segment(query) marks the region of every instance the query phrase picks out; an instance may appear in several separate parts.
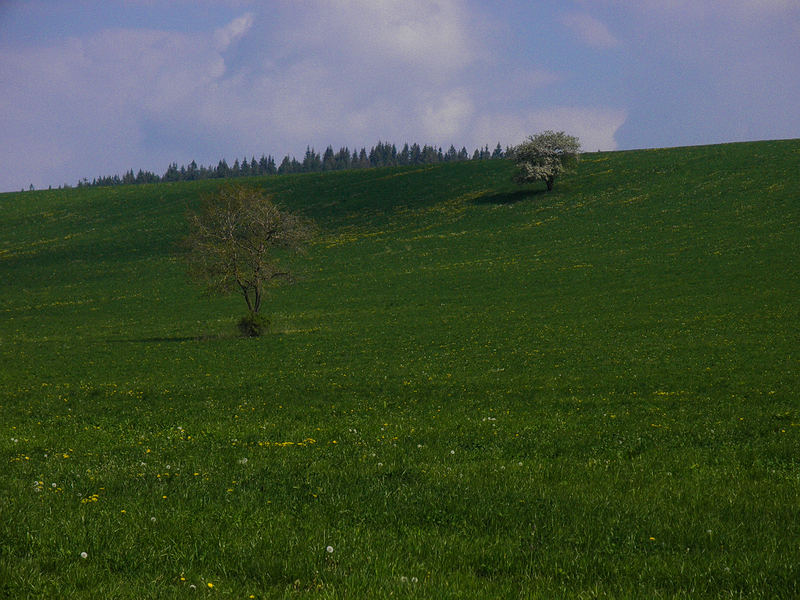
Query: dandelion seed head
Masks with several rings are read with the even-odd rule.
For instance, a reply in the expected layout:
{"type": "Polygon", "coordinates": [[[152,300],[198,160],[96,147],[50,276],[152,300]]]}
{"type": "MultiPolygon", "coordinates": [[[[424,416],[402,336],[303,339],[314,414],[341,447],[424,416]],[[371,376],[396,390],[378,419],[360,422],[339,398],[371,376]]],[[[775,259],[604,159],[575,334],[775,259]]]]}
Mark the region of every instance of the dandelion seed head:
{"type": "Polygon", "coordinates": [[[81,552],[80,556],[84,559],[88,558],[88,554],[85,552],[81,552]]]}
{"type": "Polygon", "coordinates": [[[455,453],[454,449],[453,451],[452,449],[450,452],[451,455],[454,455],[455,453]]]}
{"type": "Polygon", "coordinates": [[[412,577],[411,580],[412,583],[417,583],[418,581],[417,577],[412,577]]]}
{"type": "Polygon", "coordinates": [[[57,484],[56,483],[52,483],[51,486],[52,488],[56,488],[57,486],[57,484]]]}
{"type": "Polygon", "coordinates": [[[331,546],[327,546],[326,551],[328,552],[326,553],[332,554],[334,552],[334,548],[331,546]]]}

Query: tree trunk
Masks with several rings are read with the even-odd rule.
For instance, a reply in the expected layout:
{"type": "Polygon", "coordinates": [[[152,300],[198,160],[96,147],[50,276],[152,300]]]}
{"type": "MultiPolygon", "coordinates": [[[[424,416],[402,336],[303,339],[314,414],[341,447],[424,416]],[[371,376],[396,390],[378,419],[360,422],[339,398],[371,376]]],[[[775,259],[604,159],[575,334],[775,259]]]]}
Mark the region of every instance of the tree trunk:
{"type": "Polygon", "coordinates": [[[259,287],[255,287],[254,294],[254,301],[253,305],[251,309],[253,313],[259,313],[260,309],[261,301],[261,291],[259,287]]]}

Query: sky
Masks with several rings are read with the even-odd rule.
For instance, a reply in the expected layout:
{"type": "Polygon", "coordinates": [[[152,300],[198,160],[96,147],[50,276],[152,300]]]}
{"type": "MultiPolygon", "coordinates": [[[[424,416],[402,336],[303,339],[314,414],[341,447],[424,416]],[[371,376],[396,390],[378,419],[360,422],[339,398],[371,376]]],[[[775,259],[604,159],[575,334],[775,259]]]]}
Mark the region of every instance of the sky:
{"type": "Polygon", "coordinates": [[[0,192],[47,188],[140,169],[163,175],[170,163],[214,166],[222,159],[295,156],[301,159],[307,148],[372,148],[378,141],[464,148],[471,154],[476,148],[514,145],[543,130],[556,130],[578,136],[585,151],[664,147],[800,137],[800,0],[216,0],[0,0],[0,192]]]}

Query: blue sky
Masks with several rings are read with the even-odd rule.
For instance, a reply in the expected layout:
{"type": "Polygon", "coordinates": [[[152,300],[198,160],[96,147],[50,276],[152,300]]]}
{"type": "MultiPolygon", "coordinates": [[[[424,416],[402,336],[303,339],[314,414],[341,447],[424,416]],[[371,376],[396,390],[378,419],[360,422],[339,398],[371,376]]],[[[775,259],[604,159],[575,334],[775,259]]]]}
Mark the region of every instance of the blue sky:
{"type": "Polygon", "coordinates": [[[162,175],[170,163],[215,165],[220,160],[272,154],[278,161],[287,153],[301,158],[306,147],[370,147],[380,141],[474,148],[512,145],[544,129],[563,130],[580,137],[584,150],[645,148],[800,137],[800,0],[423,0],[104,0],[0,0],[0,192],[76,183],[80,179],[146,169],[162,175]]]}

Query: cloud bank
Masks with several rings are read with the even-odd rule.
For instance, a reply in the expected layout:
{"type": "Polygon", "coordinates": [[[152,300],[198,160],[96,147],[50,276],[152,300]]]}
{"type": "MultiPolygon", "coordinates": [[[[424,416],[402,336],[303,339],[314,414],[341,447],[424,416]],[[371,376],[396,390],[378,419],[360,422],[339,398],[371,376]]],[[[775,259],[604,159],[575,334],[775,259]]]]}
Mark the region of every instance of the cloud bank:
{"type": "Polygon", "coordinates": [[[0,102],[5,127],[18,146],[4,152],[3,189],[27,187],[29,177],[37,188],[141,168],[161,173],[170,162],[215,164],[220,158],[267,153],[301,155],[306,145],[369,146],[380,140],[473,148],[515,143],[533,132],[531,126],[570,127],[605,149],[615,148],[614,129],[621,124],[620,112],[585,106],[548,106],[546,111],[532,111],[530,95],[559,79],[534,63],[503,55],[501,20],[477,3],[462,0],[407,0],[401,3],[366,0],[286,0],[275,3],[245,3],[240,12],[218,27],[191,32],[157,28],[102,27],[79,36],[55,39],[51,44],[14,49],[0,47],[0,76],[6,89],[0,102]],[[525,94],[509,88],[516,81],[526,81],[525,94]]]}
{"type": "Polygon", "coordinates": [[[586,150],[664,146],[800,136],[800,6],[793,0],[546,0],[539,2],[482,3],[475,0],[406,0],[402,2],[367,0],[138,0],[93,4],[11,0],[0,13],[0,127],[0,190],[17,190],[31,183],[38,188],[138,169],[162,173],[170,162],[211,164],[236,157],[302,155],[306,146],[369,147],[380,141],[474,148],[512,145],[543,129],[563,130],[580,137],[586,150]]]}

